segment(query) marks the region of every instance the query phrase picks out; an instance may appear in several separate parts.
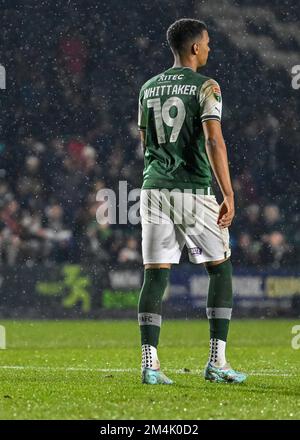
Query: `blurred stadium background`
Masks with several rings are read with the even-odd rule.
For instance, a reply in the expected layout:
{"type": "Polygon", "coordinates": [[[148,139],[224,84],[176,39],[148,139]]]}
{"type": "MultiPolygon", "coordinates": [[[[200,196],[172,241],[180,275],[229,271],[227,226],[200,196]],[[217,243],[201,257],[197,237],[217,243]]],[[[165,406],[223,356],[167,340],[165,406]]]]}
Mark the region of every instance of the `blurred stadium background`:
{"type": "MultiPolygon", "coordinates": [[[[137,300],[143,276],[140,242],[140,225],[98,225],[95,217],[98,206],[95,193],[102,188],[112,188],[118,193],[119,181],[128,181],[128,190],[141,187],[143,163],[137,129],[137,101],[139,88],[148,78],[169,67],[173,60],[165,40],[166,29],[177,18],[192,17],[204,20],[209,28],[212,49],[208,64],[203,72],[215,78],[221,85],[224,100],[223,129],[228,148],[236,200],[236,218],[231,229],[232,258],[234,266],[235,316],[267,317],[300,316],[300,260],[299,185],[300,91],[292,87],[292,67],[300,64],[300,8],[297,0],[279,1],[275,0],[151,1],[110,0],[102,2],[41,2],[37,8],[35,2],[27,2],[27,6],[2,7],[0,62],[5,67],[7,78],[6,90],[1,90],[0,141],[0,318],[135,317],[137,300]]],[[[173,268],[170,285],[165,297],[165,316],[185,317],[204,316],[207,279],[203,268],[188,264],[184,253],[181,265],[173,268]]]]}

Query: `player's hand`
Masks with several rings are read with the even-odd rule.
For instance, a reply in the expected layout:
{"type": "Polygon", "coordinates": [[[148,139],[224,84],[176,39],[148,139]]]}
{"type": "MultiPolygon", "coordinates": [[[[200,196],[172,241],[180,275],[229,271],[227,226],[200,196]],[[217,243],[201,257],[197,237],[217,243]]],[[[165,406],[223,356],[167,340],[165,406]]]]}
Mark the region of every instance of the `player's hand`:
{"type": "Polygon", "coordinates": [[[218,218],[217,223],[221,229],[228,228],[231,224],[235,214],[234,201],[234,197],[232,196],[227,196],[229,197],[224,197],[224,199],[221,205],[220,206],[219,214],[218,218]]]}

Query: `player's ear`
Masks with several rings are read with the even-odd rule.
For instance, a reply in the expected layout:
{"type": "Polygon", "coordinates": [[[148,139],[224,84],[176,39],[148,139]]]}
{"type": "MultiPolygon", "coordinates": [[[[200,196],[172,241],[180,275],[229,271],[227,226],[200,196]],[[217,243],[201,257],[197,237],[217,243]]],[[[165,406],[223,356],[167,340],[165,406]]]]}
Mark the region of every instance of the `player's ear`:
{"type": "Polygon", "coordinates": [[[197,43],[193,43],[191,49],[191,51],[193,55],[197,55],[199,50],[199,47],[197,43]]]}

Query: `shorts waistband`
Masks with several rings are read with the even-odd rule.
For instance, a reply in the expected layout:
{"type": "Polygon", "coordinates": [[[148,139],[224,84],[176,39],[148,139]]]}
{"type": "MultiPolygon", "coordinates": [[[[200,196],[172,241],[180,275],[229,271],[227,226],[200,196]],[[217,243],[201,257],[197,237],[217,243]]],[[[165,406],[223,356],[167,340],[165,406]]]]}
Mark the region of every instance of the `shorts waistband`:
{"type": "MultiPolygon", "coordinates": [[[[207,187],[205,188],[197,188],[187,189],[171,188],[173,189],[167,188],[152,188],[162,192],[164,190],[171,192],[178,192],[185,193],[183,192],[201,195],[212,195],[213,197],[214,193],[212,187],[207,187]]],[[[142,188],[142,190],[152,190],[149,188],[142,188]]]]}
{"type": "Polygon", "coordinates": [[[212,187],[208,187],[206,188],[201,188],[197,190],[195,190],[195,192],[196,194],[198,190],[198,194],[210,195],[214,195],[214,193],[212,187]]]}

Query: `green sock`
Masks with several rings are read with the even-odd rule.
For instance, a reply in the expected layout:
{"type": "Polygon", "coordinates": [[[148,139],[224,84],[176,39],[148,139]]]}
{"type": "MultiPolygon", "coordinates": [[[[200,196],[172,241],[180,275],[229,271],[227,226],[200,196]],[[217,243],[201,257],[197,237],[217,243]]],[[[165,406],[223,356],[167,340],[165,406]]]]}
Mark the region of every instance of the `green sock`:
{"type": "Polygon", "coordinates": [[[207,303],[207,316],[209,320],[210,328],[210,339],[218,339],[226,342],[229,329],[233,302],[232,279],[232,265],[230,259],[229,259],[219,265],[211,266],[206,266],[207,271],[210,279],[207,303]]]}
{"type": "Polygon", "coordinates": [[[154,347],[157,347],[159,340],[160,329],[161,325],[162,305],[162,298],[168,283],[170,270],[166,268],[160,269],[145,269],[144,274],[144,282],[140,294],[138,309],[138,319],[140,327],[141,337],[141,345],[148,344],[154,347]]]}

